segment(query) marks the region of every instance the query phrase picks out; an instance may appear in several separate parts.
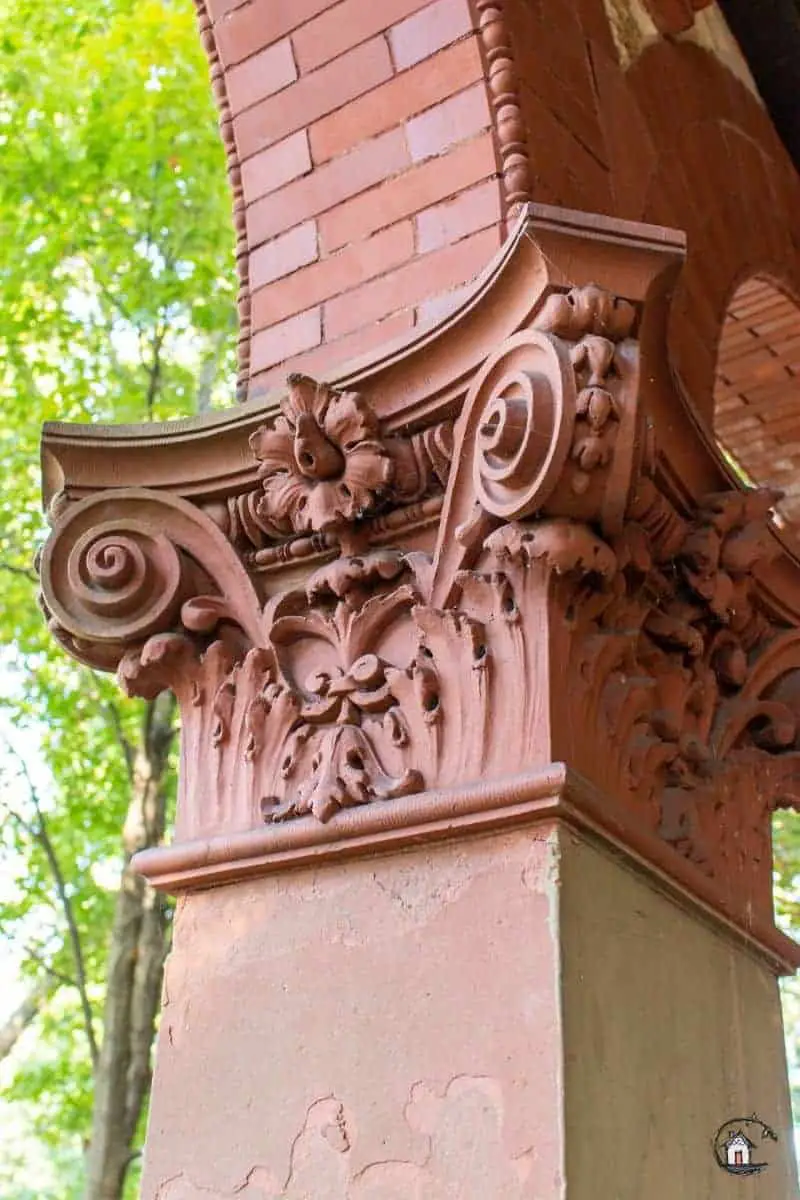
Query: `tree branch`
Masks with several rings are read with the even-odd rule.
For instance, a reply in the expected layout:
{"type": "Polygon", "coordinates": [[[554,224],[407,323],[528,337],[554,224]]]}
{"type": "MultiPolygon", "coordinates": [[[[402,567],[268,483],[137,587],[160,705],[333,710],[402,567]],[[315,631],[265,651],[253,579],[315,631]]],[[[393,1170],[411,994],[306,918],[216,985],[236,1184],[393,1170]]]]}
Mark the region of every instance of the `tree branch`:
{"type": "Polygon", "coordinates": [[[36,824],[27,821],[7,805],[7,809],[11,814],[40,846],[45,854],[55,886],[58,899],[65,919],[75,967],[75,982],[79,993],[83,1020],[93,1069],[98,1061],[98,1048],[94,1030],[92,1010],[88,994],[84,957],[77,922],[62,870],[50,836],[38,792],[28,770],[26,762],[5,736],[5,746],[18,763],[21,774],[25,781],[36,816],[36,824]]]}
{"type": "Polygon", "coordinates": [[[151,345],[152,353],[152,359],[150,365],[147,369],[148,377],[148,385],[146,397],[146,404],[147,420],[152,422],[154,409],[161,381],[161,353],[168,328],[165,323],[157,326],[154,332],[151,345]]]}
{"type": "Polygon", "coordinates": [[[78,989],[77,979],[58,970],[48,963],[44,957],[31,947],[27,946],[24,952],[26,957],[39,964],[46,975],[50,977],[53,981],[68,987],[78,989]]]}
{"type": "Polygon", "coordinates": [[[6,1058],[11,1052],[25,1029],[33,1022],[54,989],[53,981],[41,979],[36,981],[27,994],[0,1028],[0,1060],[6,1058]]]}
{"type": "Polygon", "coordinates": [[[38,583],[38,577],[35,571],[31,568],[22,567],[0,560],[0,570],[13,575],[22,577],[34,583],[38,583]]]}
{"type": "Polygon", "coordinates": [[[116,738],[125,760],[129,781],[133,784],[135,771],[135,753],[132,744],[125,734],[118,707],[110,699],[104,705],[116,738]]]}

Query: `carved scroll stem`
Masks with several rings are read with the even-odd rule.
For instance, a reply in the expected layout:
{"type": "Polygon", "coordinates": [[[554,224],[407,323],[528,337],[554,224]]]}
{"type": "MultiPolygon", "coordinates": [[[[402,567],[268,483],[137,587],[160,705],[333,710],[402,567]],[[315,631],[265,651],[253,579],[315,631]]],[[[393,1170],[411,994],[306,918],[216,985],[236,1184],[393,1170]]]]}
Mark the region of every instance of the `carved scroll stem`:
{"type": "Polygon", "coordinates": [[[452,600],[458,572],[473,565],[487,535],[497,523],[529,516],[542,506],[559,480],[569,453],[574,428],[576,392],[569,347],[558,338],[536,331],[523,331],[512,336],[486,362],[469,391],[456,432],[454,463],[446,497],[434,562],[431,605],[444,609],[452,600]]]}
{"type": "Polygon", "coordinates": [[[119,658],[124,649],[174,625],[181,602],[195,598],[198,590],[217,590],[212,603],[220,618],[240,627],[251,644],[262,645],[259,599],[244,566],[222,531],[201,509],[176,496],[140,487],[119,491],[107,491],[71,504],[61,514],[41,555],[40,571],[43,600],[54,626],[87,650],[78,655],[91,662],[91,646],[97,647],[98,664],[108,670],[107,652],[119,658]]]}

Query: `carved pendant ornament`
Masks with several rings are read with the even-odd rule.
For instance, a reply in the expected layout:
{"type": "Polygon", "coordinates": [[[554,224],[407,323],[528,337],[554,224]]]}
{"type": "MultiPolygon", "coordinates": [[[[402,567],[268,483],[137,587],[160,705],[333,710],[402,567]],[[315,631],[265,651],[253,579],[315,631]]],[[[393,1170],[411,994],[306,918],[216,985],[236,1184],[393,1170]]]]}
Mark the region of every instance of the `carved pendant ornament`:
{"type": "Polygon", "coordinates": [[[784,552],[769,521],[776,494],[726,485],[693,495],[660,447],[657,404],[642,382],[648,302],[593,285],[544,289],[523,326],[509,333],[475,368],[456,406],[453,389],[412,423],[382,418],[380,386],[342,389],[292,375],[275,414],[248,436],[253,483],[219,500],[134,488],[58,498],[51,536],[41,556],[42,601],[52,630],[70,653],[95,666],[117,669],[127,691],[148,697],[173,687],[182,711],[182,783],[177,837],[189,841],[302,820],[329,824],[344,809],[394,802],[398,816],[416,794],[509,778],[561,761],[612,800],[621,822],[646,831],[730,896],[769,912],[771,811],[800,795],[800,636],[798,621],[765,583],[764,571],[784,552]]]}

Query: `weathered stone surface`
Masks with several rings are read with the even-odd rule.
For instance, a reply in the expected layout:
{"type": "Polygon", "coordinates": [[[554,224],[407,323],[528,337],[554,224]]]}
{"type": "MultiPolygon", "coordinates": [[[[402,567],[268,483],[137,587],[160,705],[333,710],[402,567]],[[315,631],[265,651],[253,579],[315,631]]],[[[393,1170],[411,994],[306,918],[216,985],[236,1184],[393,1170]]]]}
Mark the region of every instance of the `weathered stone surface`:
{"type": "Polygon", "coordinates": [[[193,894],[182,899],[168,972],[143,1196],[148,1200],[195,1200],[239,1196],[276,1200],[554,1200],[568,1188],[577,1199],[639,1195],[658,1200],[696,1194],[723,1200],[735,1181],[720,1170],[710,1149],[717,1127],[729,1117],[757,1111],[780,1135],[755,1195],[784,1200],[796,1192],[777,985],[768,965],[727,932],[660,891],[652,877],[563,828],[541,826],[465,843],[430,847],[193,894]]]}

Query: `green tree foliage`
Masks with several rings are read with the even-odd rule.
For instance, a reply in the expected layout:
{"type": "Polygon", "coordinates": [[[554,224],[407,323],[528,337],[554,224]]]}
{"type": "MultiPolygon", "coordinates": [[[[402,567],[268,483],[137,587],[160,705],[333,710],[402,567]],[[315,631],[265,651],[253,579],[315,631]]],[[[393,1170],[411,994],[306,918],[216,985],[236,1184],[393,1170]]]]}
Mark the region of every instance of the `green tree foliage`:
{"type": "MultiPolygon", "coordinates": [[[[38,608],[32,557],[47,531],[39,500],[39,435],[43,421],[140,421],[184,415],[232,399],[235,337],[235,288],[230,200],[208,77],[190,0],[0,0],[0,140],[3,149],[0,176],[0,452],[4,466],[0,526],[0,927],[6,948],[0,963],[0,995],[11,971],[26,980],[10,1055],[2,1064],[5,1089],[0,1124],[8,1133],[0,1147],[0,1194],[7,1200],[60,1200],[84,1194],[85,1148],[92,1136],[92,1112],[121,865],[132,847],[123,843],[123,827],[136,798],[138,762],[164,768],[156,781],[163,808],[173,793],[169,739],[153,749],[154,708],[123,699],[113,680],[69,662],[49,636],[38,608]]],[[[135,1170],[128,1172],[127,1194],[135,1195],[135,1170]]],[[[168,913],[160,913],[160,928],[168,933],[168,913]]],[[[140,1146],[141,1120],[129,1152],[140,1146]]]]}

